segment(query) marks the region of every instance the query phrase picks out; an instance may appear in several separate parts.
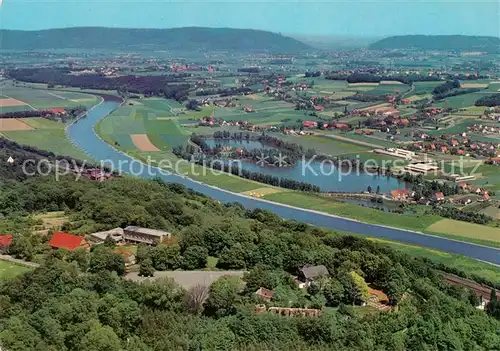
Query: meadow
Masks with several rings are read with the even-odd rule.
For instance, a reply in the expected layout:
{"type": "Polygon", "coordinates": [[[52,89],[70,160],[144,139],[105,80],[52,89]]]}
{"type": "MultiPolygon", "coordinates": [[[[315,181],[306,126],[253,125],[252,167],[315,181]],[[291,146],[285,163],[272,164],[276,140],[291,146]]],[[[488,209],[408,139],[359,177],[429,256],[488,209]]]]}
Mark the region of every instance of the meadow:
{"type": "Polygon", "coordinates": [[[30,268],[16,264],[6,261],[0,260],[0,281],[3,280],[13,278],[21,274],[31,270],[31,268],[30,268]]]}
{"type": "Polygon", "coordinates": [[[20,144],[32,146],[43,150],[50,151],[57,155],[68,156],[82,160],[89,159],[88,155],[72,144],[65,134],[65,129],[66,125],[62,123],[56,122],[43,118],[24,118],[19,120],[34,128],[31,130],[26,130],[6,131],[0,132],[1,135],[20,144]]]}
{"type": "MultiPolygon", "coordinates": [[[[98,103],[100,99],[94,95],[65,91],[41,89],[36,89],[25,87],[18,87],[10,85],[4,85],[0,87],[0,94],[4,97],[9,97],[26,103],[22,110],[39,109],[62,108],[70,108],[82,105],[89,108],[98,103]]],[[[2,112],[11,112],[7,106],[6,108],[2,108],[2,112]]],[[[19,106],[12,107],[12,111],[19,110],[19,106]]]]}
{"type": "Polygon", "coordinates": [[[498,228],[490,227],[472,223],[470,223],[448,219],[443,219],[438,222],[434,223],[427,228],[429,232],[452,235],[457,236],[468,238],[473,238],[478,240],[491,241],[495,242],[500,244],[500,229],[498,228]]]}

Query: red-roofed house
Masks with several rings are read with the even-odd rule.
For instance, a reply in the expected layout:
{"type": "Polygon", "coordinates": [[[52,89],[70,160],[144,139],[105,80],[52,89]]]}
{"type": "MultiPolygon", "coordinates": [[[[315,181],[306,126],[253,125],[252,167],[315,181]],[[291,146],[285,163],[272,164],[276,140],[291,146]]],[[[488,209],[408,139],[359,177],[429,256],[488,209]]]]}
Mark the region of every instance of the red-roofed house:
{"type": "Polygon", "coordinates": [[[350,127],[350,125],[346,123],[340,122],[341,123],[335,123],[334,126],[336,129],[349,129],[350,127]]]}
{"type": "Polygon", "coordinates": [[[324,109],[324,106],[320,105],[316,105],[315,107],[314,105],[314,109],[317,111],[324,111],[325,107],[324,109]]]}
{"type": "Polygon", "coordinates": [[[434,195],[435,200],[438,201],[444,201],[445,199],[445,197],[443,193],[441,192],[436,192],[434,195]]]}
{"type": "Polygon", "coordinates": [[[392,189],[391,194],[394,200],[405,200],[407,199],[409,194],[407,189],[397,189],[397,190],[393,190],[392,189]]]}
{"type": "Polygon", "coordinates": [[[9,234],[7,235],[0,235],[0,251],[3,251],[9,247],[12,242],[13,238],[13,236],[9,234]]]}
{"type": "Polygon", "coordinates": [[[52,113],[55,115],[63,115],[67,113],[65,109],[63,108],[53,108],[48,111],[52,113]]]}
{"type": "Polygon", "coordinates": [[[303,121],[302,125],[304,126],[302,127],[309,128],[316,128],[318,124],[317,122],[313,121],[303,121]]]}
{"type": "Polygon", "coordinates": [[[488,201],[490,198],[489,194],[486,192],[483,196],[482,200],[484,201],[488,201]]]}
{"type": "Polygon", "coordinates": [[[84,237],[72,235],[62,232],[55,232],[52,236],[49,242],[49,246],[55,249],[64,249],[72,251],[77,248],[82,248],[89,249],[91,245],[86,241],[84,237]]]}

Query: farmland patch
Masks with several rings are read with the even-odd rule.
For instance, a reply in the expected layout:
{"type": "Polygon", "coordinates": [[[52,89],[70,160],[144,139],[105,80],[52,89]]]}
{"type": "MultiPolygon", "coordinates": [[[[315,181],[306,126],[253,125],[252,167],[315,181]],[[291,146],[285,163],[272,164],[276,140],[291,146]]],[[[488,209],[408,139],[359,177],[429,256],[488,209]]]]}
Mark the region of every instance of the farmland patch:
{"type": "Polygon", "coordinates": [[[133,134],[130,136],[135,146],[141,151],[149,152],[153,152],[160,151],[150,140],[147,134],[133,134]]]}

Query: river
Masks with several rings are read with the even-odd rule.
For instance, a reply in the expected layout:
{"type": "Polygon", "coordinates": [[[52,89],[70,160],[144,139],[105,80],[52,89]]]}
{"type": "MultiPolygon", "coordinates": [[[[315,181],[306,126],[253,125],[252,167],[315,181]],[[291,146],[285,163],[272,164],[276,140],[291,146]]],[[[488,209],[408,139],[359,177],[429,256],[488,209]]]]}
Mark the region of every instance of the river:
{"type": "Polygon", "coordinates": [[[168,182],[180,183],[192,189],[222,202],[238,202],[247,208],[260,208],[272,211],[283,218],[304,222],[323,227],[397,241],[466,256],[476,259],[500,265],[500,249],[483,246],[395,228],[370,224],[326,214],[317,211],[302,209],[286,205],[279,204],[234,193],[198,182],[175,174],[168,174],[155,167],[145,165],[134,160],[129,156],[115,149],[100,138],[94,132],[93,127],[98,121],[107,116],[121,104],[115,100],[105,97],[103,102],[92,109],[79,121],[68,126],[66,130],[67,135],[73,143],[94,159],[99,160],[107,160],[116,165],[132,164],[135,175],[146,179],[150,178],[159,177],[168,182]]]}

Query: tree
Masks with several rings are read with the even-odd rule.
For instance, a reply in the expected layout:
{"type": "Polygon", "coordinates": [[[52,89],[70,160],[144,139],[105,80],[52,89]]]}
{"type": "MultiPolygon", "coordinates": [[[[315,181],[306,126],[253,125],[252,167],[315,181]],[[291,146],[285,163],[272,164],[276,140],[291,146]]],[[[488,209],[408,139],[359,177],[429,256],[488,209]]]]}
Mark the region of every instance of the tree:
{"type": "Polygon", "coordinates": [[[227,276],[223,276],[211,284],[209,291],[209,296],[204,306],[206,315],[211,316],[223,317],[232,314],[236,311],[236,305],[240,303],[240,298],[239,294],[242,288],[242,282],[239,277],[227,276]]]}
{"type": "Polygon", "coordinates": [[[186,293],[184,297],[184,303],[185,309],[189,312],[195,314],[200,314],[203,310],[203,304],[206,300],[208,296],[209,288],[205,285],[197,284],[189,289],[186,293]]]}
{"type": "Polygon", "coordinates": [[[89,266],[89,255],[88,251],[84,248],[76,248],[76,249],[70,252],[68,256],[68,260],[76,262],[81,270],[84,272],[86,272],[89,266]]]}
{"type": "Polygon", "coordinates": [[[367,188],[367,192],[370,193],[372,193],[372,187],[369,185],[367,188]]]}
{"type": "Polygon", "coordinates": [[[103,244],[104,245],[108,247],[112,248],[116,247],[116,243],[113,239],[111,235],[108,235],[105,240],[103,244]]]}
{"type": "Polygon", "coordinates": [[[205,268],[207,264],[208,255],[208,251],[206,248],[199,246],[189,246],[184,252],[182,256],[182,267],[187,270],[193,270],[198,269],[205,268]]]}
{"type": "Polygon", "coordinates": [[[111,251],[108,247],[101,245],[92,251],[90,261],[90,271],[94,273],[98,272],[103,270],[114,271],[119,275],[123,275],[125,272],[125,261],[122,255],[118,253],[111,251]]]}
{"type": "Polygon", "coordinates": [[[376,194],[380,194],[381,189],[379,185],[377,185],[376,192],[376,194]]]}
{"type": "Polygon", "coordinates": [[[332,307],[336,307],[340,305],[344,299],[344,288],[342,284],[336,279],[329,279],[323,287],[322,292],[326,299],[326,304],[332,307]]]}
{"type": "Polygon", "coordinates": [[[139,270],[139,276],[147,277],[151,277],[154,276],[154,268],[152,262],[153,261],[149,258],[145,258],[147,259],[143,259],[140,263],[139,270]]]}
{"type": "Polygon", "coordinates": [[[32,260],[34,253],[34,249],[32,244],[28,235],[18,235],[14,236],[11,244],[8,250],[9,254],[14,256],[14,257],[28,261],[32,260]]]}
{"type": "Polygon", "coordinates": [[[81,342],[81,346],[79,349],[83,351],[118,351],[122,350],[120,340],[111,327],[107,326],[98,326],[88,332],[84,337],[81,342]]]}
{"type": "Polygon", "coordinates": [[[353,304],[361,304],[367,300],[368,296],[368,286],[362,277],[357,273],[352,271],[341,276],[341,282],[344,287],[346,302],[353,304]]]}
{"type": "Polygon", "coordinates": [[[241,269],[245,268],[245,252],[241,244],[239,243],[233,245],[229,248],[224,248],[221,253],[217,262],[217,268],[229,270],[232,269],[241,269]]]}

